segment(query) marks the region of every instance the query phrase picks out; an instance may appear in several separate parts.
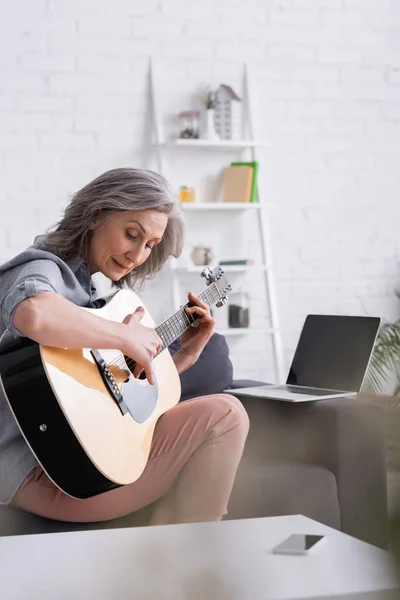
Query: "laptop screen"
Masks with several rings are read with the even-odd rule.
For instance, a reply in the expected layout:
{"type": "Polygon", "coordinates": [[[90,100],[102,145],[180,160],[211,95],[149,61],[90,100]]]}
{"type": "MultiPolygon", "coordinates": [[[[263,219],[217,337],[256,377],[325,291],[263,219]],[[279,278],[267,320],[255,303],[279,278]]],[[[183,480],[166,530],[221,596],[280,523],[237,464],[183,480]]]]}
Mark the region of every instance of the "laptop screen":
{"type": "Polygon", "coordinates": [[[288,376],[287,384],[338,390],[359,392],[365,375],[381,319],[373,317],[315,315],[308,315],[304,324],[288,376]]]}

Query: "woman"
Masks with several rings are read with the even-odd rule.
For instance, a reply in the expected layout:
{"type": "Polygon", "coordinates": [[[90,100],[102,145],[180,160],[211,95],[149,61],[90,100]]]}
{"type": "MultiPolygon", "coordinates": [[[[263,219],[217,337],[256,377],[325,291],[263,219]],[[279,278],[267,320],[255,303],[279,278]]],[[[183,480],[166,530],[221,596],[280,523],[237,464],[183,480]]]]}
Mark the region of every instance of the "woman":
{"type": "MultiPolygon", "coordinates": [[[[161,341],[154,329],[142,325],[143,308],[139,308],[122,323],[108,321],[77,307],[84,306],[94,307],[96,290],[90,276],[100,271],[118,288],[155,276],[170,255],[179,256],[182,246],[183,223],[176,202],[164,178],[150,171],[131,169],[116,169],[105,173],[76,193],[55,230],[36,239],[33,245],[0,268],[0,336],[7,328],[16,336],[26,336],[40,344],[54,347],[118,349],[138,363],[135,376],[143,369],[151,384],[153,380],[151,364],[161,347],[161,341]]],[[[198,398],[179,404],[162,415],[156,425],[150,454],[145,470],[136,482],[85,500],[74,499],[61,492],[46,476],[20,433],[0,389],[0,503],[9,503],[29,512],[52,519],[83,522],[107,520],[125,515],[152,504],[151,524],[161,524],[220,520],[227,511],[227,505],[248,431],[248,418],[240,402],[230,395],[220,394],[198,398]]],[[[194,305],[187,311],[199,315],[199,326],[190,328],[181,336],[182,349],[172,357],[180,374],[195,362],[214,331],[214,322],[206,304],[191,292],[188,299],[194,305]]]]}

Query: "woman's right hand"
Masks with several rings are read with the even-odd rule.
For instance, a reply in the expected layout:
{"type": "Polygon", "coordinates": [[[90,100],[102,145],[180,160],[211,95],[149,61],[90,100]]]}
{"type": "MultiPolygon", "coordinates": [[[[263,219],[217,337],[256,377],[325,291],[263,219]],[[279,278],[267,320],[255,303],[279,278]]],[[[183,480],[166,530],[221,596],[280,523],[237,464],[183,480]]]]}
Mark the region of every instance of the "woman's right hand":
{"type": "Polygon", "coordinates": [[[127,334],[127,348],[123,350],[125,354],[131,358],[137,363],[134,368],[133,373],[134,377],[139,377],[143,369],[147,379],[150,384],[154,385],[155,381],[152,368],[152,361],[159,353],[162,347],[162,340],[153,328],[144,326],[140,322],[145,313],[144,308],[140,305],[133,313],[126,316],[123,322],[130,330],[127,334]]]}

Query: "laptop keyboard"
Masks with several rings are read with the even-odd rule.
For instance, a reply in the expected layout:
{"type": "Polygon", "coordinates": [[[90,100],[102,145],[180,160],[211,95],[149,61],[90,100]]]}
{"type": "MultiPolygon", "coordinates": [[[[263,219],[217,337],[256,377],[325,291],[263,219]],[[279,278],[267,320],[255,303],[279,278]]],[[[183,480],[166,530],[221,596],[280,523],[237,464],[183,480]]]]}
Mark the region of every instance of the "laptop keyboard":
{"type": "Polygon", "coordinates": [[[275,390],[279,390],[286,391],[290,393],[296,393],[306,395],[312,395],[316,396],[329,395],[336,393],[336,390],[329,390],[313,388],[300,387],[292,385],[283,385],[281,386],[274,387],[275,390]]]}

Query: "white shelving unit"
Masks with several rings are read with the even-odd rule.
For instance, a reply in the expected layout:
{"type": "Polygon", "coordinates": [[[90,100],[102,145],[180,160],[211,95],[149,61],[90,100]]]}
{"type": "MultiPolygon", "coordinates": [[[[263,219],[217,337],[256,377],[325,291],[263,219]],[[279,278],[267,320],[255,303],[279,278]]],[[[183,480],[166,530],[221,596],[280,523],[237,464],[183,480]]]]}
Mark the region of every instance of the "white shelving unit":
{"type": "MultiPolygon", "coordinates": [[[[269,309],[269,328],[241,328],[219,329],[218,332],[225,336],[240,336],[247,335],[268,334],[272,336],[272,341],[276,379],[279,383],[284,381],[284,369],[283,352],[276,299],[274,274],[272,266],[269,230],[269,218],[267,209],[274,205],[265,201],[261,181],[258,181],[258,203],[230,203],[216,202],[182,203],[182,208],[185,212],[226,211],[254,211],[258,223],[263,263],[258,265],[222,267],[225,272],[244,272],[258,269],[264,280],[269,309]]],[[[184,151],[187,158],[189,152],[220,150],[228,153],[235,152],[250,151],[252,161],[258,161],[257,149],[271,146],[270,141],[254,140],[254,118],[249,76],[247,64],[244,66],[243,81],[243,117],[246,121],[249,138],[241,140],[221,140],[213,141],[200,139],[196,140],[181,139],[165,140],[164,123],[159,104],[158,78],[156,72],[156,65],[150,62],[150,72],[151,92],[155,138],[155,148],[157,152],[158,168],[161,174],[166,174],[166,153],[184,151]]],[[[172,268],[171,278],[174,303],[177,307],[181,304],[179,278],[184,273],[200,273],[203,267],[180,267],[175,264],[172,268]]]]}

